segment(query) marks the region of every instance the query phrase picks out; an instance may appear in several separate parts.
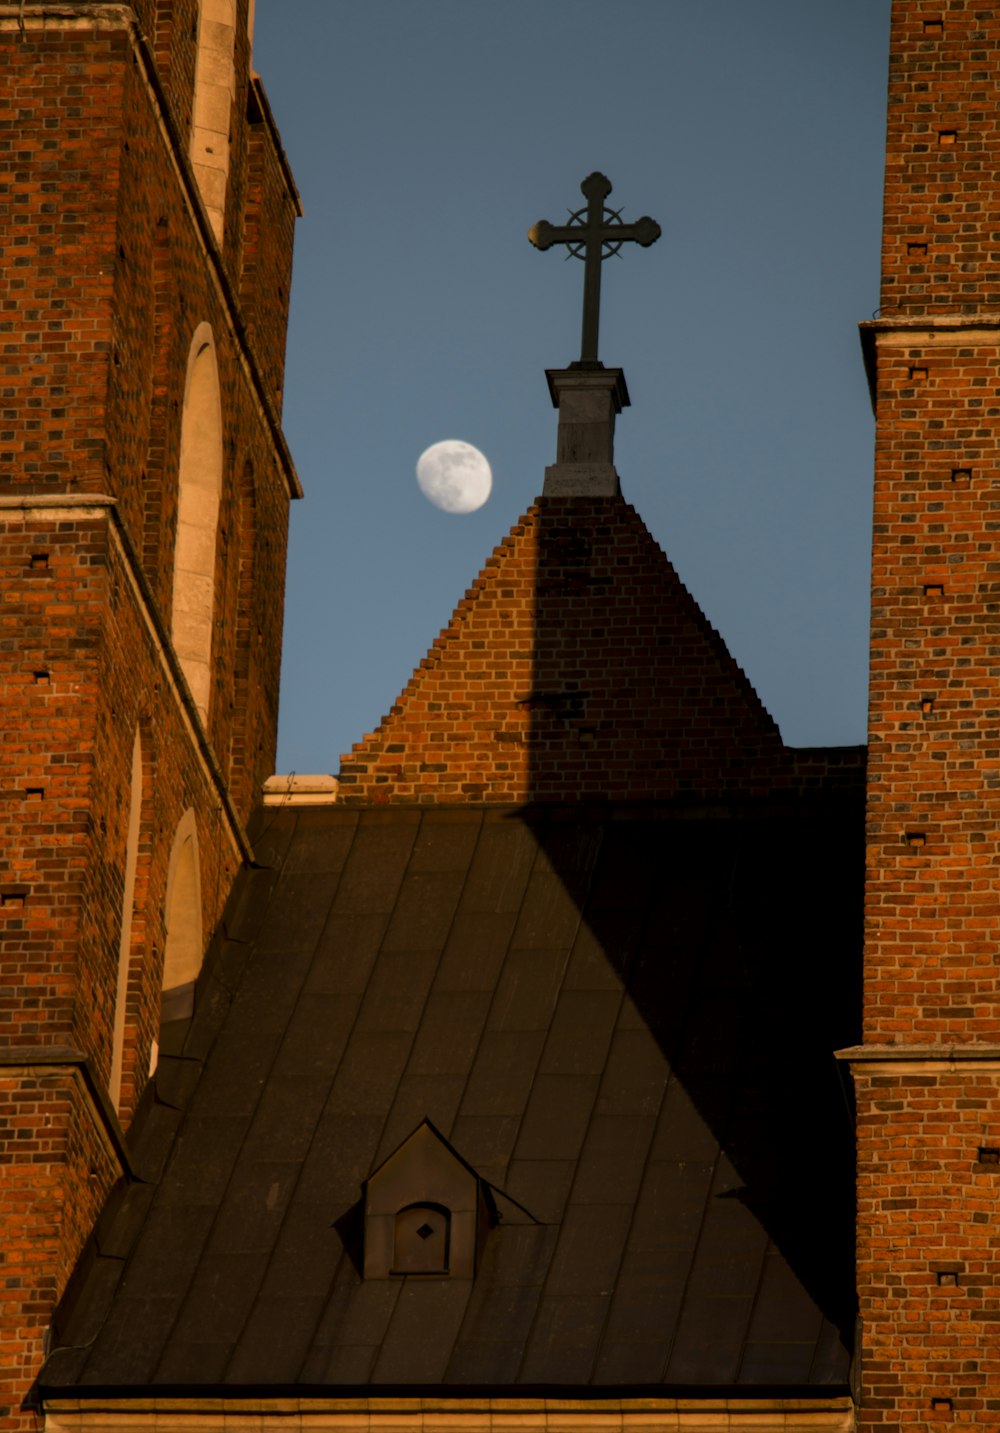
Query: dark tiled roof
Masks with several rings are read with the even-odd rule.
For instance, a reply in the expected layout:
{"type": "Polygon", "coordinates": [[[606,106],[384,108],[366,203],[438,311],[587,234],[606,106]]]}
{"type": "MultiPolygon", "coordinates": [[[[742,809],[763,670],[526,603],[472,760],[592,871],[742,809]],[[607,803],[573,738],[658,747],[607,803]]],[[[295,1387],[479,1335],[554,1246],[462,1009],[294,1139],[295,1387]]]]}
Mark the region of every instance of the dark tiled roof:
{"type": "Polygon", "coordinates": [[[147,1182],[118,1190],[70,1287],[44,1387],[442,1387],[797,1387],[845,1383],[848,1362],[841,1334],[852,1326],[852,1134],[831,1051],[856,1038],[859,913],[861,805],[842,798],[742,808],[288,810],[264,813],[256,847],[265,866],[243,873],[202,977],[194,1019],[174,1028],[136,1132],[136,1158],[147,1182]],[[490,1187],[498,1212],[474,1280],[360,1278],[362,1183],[426,1117],[490,1187]]]}

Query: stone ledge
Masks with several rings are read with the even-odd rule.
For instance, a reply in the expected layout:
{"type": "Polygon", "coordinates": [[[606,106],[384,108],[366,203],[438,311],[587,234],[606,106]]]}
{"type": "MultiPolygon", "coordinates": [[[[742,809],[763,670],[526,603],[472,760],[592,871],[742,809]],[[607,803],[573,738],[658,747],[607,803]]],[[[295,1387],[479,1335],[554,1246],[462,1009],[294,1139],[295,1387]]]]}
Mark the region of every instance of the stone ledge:
{"type": "Polygon", "coordinates": [[[265,807],[310,806],[336,804],[339,784],[336,777],[326,774],[313,774],[301,775],[293,773],[286,775],[275,775],[266,779],[262,787],[263,803],[265,807]]]}
{"type": "Polygon", "coordinates": [[[559,463],[545,467],[543,497],[572,496],[619,496],[621,492],[619,478],[615,467],[609,463],[559,463]]]}
{"type": "Polygon", "coordinates": [[[876,1065],[898,1065],[902,1067],[950,1067],[974,1062],[982,1066],[1000,1068],[1000,1044],[980,1042],[950,1043],[928,1041],[924,1043],[858,1045],[834,1051],[835,1058],[855,1066],[876,1065]]]}
{"type": "Polygon", "coordinates": [[[552,1433],[589,1428],[599,1433],[734,1433],[740,1429],[762,1433],[852,1433],[855,1423],[852,1399],[829,1391],[812,1398],[779,1395],[748,1398],[711,1396],[571,1399],[528,1397],[379,1398],[335,1399],[324,1395],[251,1399],[140,1397],[71,1399],[54,1395],[45,1399],[45,1433],[133,1433],[145,1427],[158,1433],[233,1433],[275,1433],[275,1429],[320,1433],[529,1433],[552,1433]]]}

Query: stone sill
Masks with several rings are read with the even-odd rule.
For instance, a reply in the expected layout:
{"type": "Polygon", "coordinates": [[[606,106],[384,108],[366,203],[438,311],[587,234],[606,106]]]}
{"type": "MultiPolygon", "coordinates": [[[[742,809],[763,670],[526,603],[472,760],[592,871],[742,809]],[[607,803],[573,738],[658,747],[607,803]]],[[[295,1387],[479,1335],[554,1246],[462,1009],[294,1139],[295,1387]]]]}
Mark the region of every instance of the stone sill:
{"type": "Polygon", "coordinates": [[[327,774],[293,775],[275,775],[264,781],[262,789],[264,807],[314,806],[336,804],[339,786],[337,778],[327,774]]]}

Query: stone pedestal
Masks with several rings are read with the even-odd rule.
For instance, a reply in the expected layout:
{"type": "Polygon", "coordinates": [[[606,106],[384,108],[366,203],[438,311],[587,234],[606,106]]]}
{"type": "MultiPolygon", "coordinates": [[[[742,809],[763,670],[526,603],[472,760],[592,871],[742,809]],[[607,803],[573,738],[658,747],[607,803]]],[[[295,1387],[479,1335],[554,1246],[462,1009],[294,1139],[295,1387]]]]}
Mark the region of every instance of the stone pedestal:
{"type": "Polygon", "coordinates": [[[614,496],[620,493],[619,479],[613,461],[613,449],[615,417],[630,401],[622,370],[600,366],[547,370],[546,374],[554,407],[559,409],[556,463],[545,468],[543,496],[614,496]]]}

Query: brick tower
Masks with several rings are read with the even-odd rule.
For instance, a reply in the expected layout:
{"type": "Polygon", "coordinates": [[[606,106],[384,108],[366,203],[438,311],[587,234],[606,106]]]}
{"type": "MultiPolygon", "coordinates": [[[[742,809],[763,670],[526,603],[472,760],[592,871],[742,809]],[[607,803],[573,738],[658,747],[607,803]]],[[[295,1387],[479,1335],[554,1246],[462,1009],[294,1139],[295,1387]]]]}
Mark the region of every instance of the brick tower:
{"type": "Polygon", "coordinates": [[[1000,1415],[998,1203],[1000,1199],[1000,900],[996,887],[1000,777],[1000,569],[997,565],[1000,348],[1000,138],[995,85],[1000,64],[1000,11],[968,0],[894,0],[892,23],[881,311],[862,333],[877,404],[866,899],[865,1044],[852,1052],[859,1122],[860,1425],[908,1430],[954,1423],[995,1429],[1000,1415]]]}
{"type": "Polygon", "coordinates": [[[237,870],[251,854],[244,823],[263,778],[273,770],[288,502],[299,486],[279,427],[287,301],[297,196],[251,58],[252,0],[136,0],[135,4],[23,4],[0,9],[3,56],[4,243],[3,472],[0,482],[0,683],[4,712],[0,910],[4,992],[0,1004],[0,1427],[32,1426],[22,1404],[40,1362],[51,1313],[111,1184],[130,1168],[126,1130],[157,1058],[162,1027],[188,1010],[204,947],[237,870]]]}

